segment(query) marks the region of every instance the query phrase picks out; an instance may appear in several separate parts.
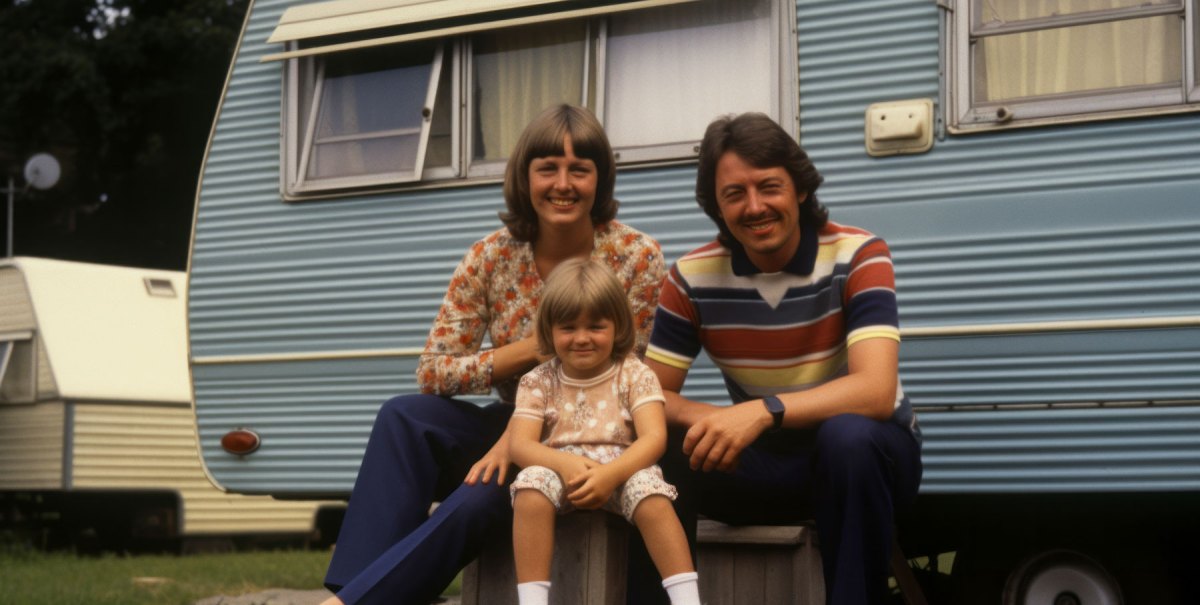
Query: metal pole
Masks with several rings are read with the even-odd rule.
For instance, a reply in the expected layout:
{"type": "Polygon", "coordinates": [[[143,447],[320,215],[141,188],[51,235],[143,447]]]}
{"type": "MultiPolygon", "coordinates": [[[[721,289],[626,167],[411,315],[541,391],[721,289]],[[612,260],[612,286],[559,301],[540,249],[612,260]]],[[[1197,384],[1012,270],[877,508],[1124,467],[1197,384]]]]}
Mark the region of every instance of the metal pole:
{"type": "Polygon", "coordinates": [[[7,196],[7,217],[6,228],[7,232],[6,243],[6,258],[13,258],[13,235],[14,231],[13,224],[13,211],[15,186],[13,177],[10,175],[8,179],[7,196]]]}

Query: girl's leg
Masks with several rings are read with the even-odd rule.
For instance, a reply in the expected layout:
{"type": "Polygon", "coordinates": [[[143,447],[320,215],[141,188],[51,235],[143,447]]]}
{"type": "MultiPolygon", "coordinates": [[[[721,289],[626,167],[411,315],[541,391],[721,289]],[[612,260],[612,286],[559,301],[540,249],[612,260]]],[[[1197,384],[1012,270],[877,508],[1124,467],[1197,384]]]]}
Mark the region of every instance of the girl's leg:
{"type": "Polygon", "coordinates": [[[553,554],[556,508],[543,493],[535,489],[520,489],[513,500],[513,542],[516,579],[519,584],[538,581],[549,581],[553,554]]]}
{"type": "Polygon", "coordinates": [[[349,604],[357,601],[390,572],[406,576],[399,579],[412,590],[436,593],[466,562],[460,560],[478,548],[483,534],[497,525],[507,525],[509,511],[506,490],[492,483],[445,497],[458,487],[471,464],[486,452],[502,432],[512,407],[497,405],[482,408],[470,403],[425,394],[396,397],[383,405],[375,422],[325,582],[349,604]],[[408,558],[437,569],[431,574],[424,568],[416,576],[397,562],[408,558]],[[381,563],[371,575],[363,573],[387,552],[392,561],[381,563]],[[445,498],[433,519],[427,513],[432,501],[445,498]],[[444,584],[432,588],[426,587],[439,582],[447,574],[444,584]],[[354,583],[352,591],[340,590],[354,583]]]}
{"type": "Polygon", "coordinates": [[[639,531],[652,559],[662,578],[666,578],[682,573],[693,572],[694,568],[691,555],[683,528],[669,499],[661,495],[651,495],[642,500],[635,510],[633,519],[639,531]]]}

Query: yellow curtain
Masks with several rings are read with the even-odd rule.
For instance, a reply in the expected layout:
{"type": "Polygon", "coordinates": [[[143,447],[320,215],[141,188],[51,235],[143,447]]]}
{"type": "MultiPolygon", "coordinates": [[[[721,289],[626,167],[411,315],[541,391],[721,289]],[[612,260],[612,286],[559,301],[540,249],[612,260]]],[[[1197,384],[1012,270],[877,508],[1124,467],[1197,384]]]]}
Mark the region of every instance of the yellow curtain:
{"type": "MultiPolygon", "coordinates": [[[[1076,92],[1092,91],[1177,82],[1182,75],[1181,20],[1176,16],[1162,16],[991,37],[982,40],[975,67],[976,101],[984,102],[1076,92]]],[[[1058,14],[1062,15],[1142,4],[1145,0],[983,0],[981,17],[984,23],[991,21],[1009,22],[1058,14]]]]}
{"type": "Polygon", "coordinates": [[[565,102],[581,104],[587,24],[583,22],[567,22],[519,28],[478,36],[474,40],[474,91],[476,106],[475,159],[500,160],[508,156],[525,126],[540,110],[553,103],[565,102]]]}

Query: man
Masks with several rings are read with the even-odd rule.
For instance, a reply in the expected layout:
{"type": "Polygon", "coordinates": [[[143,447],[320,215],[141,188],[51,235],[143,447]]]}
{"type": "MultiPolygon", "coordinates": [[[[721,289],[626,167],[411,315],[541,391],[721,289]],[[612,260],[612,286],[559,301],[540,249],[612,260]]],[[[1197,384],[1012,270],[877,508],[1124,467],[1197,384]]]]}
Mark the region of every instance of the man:
{"type": "Polygon", "coordinates": [[[663,467],[680,491],[679,511],[692,537],[696,513],[734,524],[775,524],[816,518],[829,603],[884,603],[895,511],[915,498],[921,475],[919,430],[897,375],[899,336],[893,269],[886,243],[864,230],[832,223],[814,194],[822,179],[799,145],[773,121],[762,114],[743,114],[710,123],[702,143],[696,189],[698,202],[720,231],[717,240],[688,253],[672,267],[662,291],[646,361],[659,377],[666,397],[668,422],[685,433],[681,447],[668,452],[663,467]],[[701,347],[721,369],[733,406],[691,401],[679,394],[689,368],[701,347]]]}

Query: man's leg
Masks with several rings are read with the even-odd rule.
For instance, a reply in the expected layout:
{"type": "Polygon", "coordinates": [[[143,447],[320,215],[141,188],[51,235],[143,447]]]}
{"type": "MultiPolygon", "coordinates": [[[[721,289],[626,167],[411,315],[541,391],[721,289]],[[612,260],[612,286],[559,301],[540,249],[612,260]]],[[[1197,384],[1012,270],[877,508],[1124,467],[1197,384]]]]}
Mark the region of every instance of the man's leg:
{"type": "Polygon", "coordinates": [[[861,416],[847,414],[826,420],[817,430],[815,465],[814,506],[818,526],[826,586],[827,602],[835,604],[887,603],[886,585],[896,510],[907,506],[915,498],[921,474],[919,445],[905,429],[891,422],[879,422],[861,416]]]}

